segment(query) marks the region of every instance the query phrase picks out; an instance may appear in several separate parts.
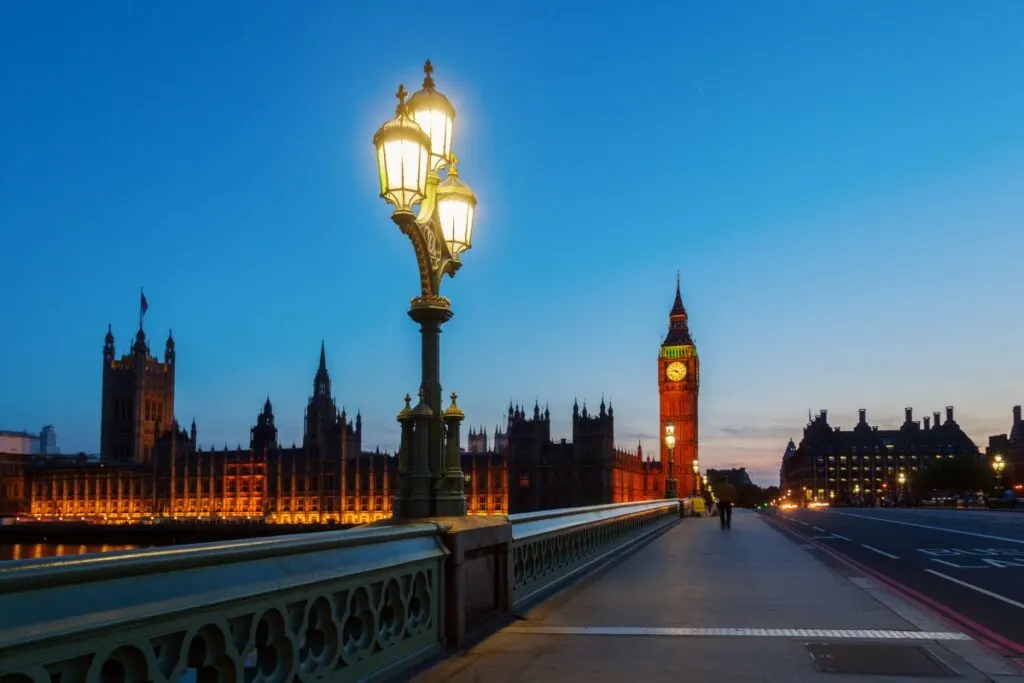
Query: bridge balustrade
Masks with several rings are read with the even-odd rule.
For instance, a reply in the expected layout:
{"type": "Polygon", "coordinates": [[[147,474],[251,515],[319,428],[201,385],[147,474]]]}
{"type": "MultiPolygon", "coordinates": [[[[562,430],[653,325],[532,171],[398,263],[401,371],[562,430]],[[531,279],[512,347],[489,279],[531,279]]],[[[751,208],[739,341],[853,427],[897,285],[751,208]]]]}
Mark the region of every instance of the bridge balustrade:
{"type": "Polygon", "coordinates": [[[0,683],[162,683],[181,680],[200,683],[382,680],[399,674],[447,648],[458,647],[512,609],[518,609],[669,526],[681,516],[680,500],[595,506],[515,515],[504,518],[451,518],[246,540],[49,559],[0,563],[0,683]]]}

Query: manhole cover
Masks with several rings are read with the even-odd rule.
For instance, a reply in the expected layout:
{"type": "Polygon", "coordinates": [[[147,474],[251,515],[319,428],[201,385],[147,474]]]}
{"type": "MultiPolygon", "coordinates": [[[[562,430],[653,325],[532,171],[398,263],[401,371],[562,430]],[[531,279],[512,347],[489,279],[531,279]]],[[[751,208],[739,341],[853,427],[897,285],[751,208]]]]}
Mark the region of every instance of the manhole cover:
{"type": "Polygon", "coordinates": [[[830,673],[907,676],[953,677],[956,673],[925,648],[920,646],[897,644],[852,643],[806,643],[805,647],[818,671],[830,673]]]}

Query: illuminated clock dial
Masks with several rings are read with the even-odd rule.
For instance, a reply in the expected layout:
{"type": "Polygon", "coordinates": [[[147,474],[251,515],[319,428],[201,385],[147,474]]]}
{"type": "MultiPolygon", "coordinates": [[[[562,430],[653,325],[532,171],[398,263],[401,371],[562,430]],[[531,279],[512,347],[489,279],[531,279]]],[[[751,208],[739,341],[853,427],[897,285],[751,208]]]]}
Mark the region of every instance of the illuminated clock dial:
{"type": "Polygon", "coordinates": [[[687,371],[685,364],[676,360],[675,362],[670,363],[666,369],[666,375],[669,380],[676,382],[681,381],[685,378],[687,371]]]}

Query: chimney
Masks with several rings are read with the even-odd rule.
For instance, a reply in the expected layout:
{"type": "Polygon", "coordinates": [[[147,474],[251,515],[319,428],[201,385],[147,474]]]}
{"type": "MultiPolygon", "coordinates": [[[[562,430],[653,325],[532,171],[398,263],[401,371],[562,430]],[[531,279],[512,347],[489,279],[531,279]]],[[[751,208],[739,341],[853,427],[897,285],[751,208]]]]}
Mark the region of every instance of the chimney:
{"type": "Polygon", "coordinates": [[[1021,423],[1022,419],[1021,412],[1021,407],[1022,406],[1018,405],[1013,407],[1013,424],[1015,425],[1021,423]]]}
{"type": "Polygon", "coordinates": [[[930,429],[930,418],[926,416],[926,417],[923,418],[923,429],[926,431],[930,429]]]}
{"type": "Polygon", "coordinates": [[[954,410],[953,406],[946,406],[946,423],[954,423],[954,410]]]}
{"type": "Polygon", "coordinates": [[[862,424],[866,423],[866,409],[861,408],[863,409],[859,409],[859,423],[862,424]]]}
{"type": "Polygon", "coordinates": [[[912,422],[912,408],[910,407],[906,407],[905,410],[905,422],[908,423],[912,422]]]}
{"type": "Polygon", "coordinates": [[[933,413],[933,425],[938,428],[941,424],[941,419],[940,414],[938,411],[934,412],[933,413]]]}

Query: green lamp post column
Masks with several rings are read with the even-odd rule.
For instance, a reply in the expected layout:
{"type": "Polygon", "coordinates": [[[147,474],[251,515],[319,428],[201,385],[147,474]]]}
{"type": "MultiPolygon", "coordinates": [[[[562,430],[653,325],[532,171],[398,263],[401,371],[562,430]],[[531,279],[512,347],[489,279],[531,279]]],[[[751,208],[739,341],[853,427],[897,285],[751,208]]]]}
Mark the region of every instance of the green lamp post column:
{"type": "Polygon", "coordinates": [[[408,315],[421,326],[421,368],[420,403],[404,418],[412,421],[413,437],[402,441],[405,450],[399,457],[399,479],[393,514],[400,518],[465,515],[467,510],[462,471],[458,457],[452,461],[450,448],[458,455],[458,441],[445,450],[446,436],[441,405],[440,356],[440,327],[453,316],[450,301],[439,293],[443,275],[454,276],[461,266],[461,253],[471,248],[476,199],[471,189],[459,180],[456,158],[451,149],[455,110],[446,97],[435,89],[430,61],[425,62],[423,88],[406,101],[406,90],[399,85],[396,117],[385,123],[374,136],[381,190],[380,196],[395,208],[391,218],[412,243],[418,267],[420,294],[412,299],[408,315]],[[425,493],[422,476],[424,466],[431,482],[425,493]]]}

